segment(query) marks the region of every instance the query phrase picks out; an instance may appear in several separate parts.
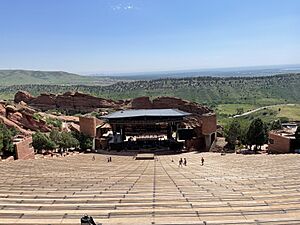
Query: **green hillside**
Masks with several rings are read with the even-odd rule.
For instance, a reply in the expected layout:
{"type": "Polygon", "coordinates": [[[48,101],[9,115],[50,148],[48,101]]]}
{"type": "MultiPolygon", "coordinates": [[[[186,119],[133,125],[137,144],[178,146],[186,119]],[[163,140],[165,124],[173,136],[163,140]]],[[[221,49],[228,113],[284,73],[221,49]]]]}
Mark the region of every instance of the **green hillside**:
{"type": "MultiPolygon", "coordinates": [[[[286,105],[275,105],[270,107],[262,108],[261,110],[251,113],[247,115],[236,118],[235,119],[231,117],[227,114],[219,114],[218,110],[217,109],[218,119],[218,123],[225,126],[227,124],[234,120],[237,120],[241,122],[239,123],[247,124],[249,125],[253,119],[258,118],[262,119],[265,123],[270,124],[275,120],[279,119],[283,122],[294,121],[300,121],[300,104],[288,104],[286,105]]],[[[241,108],[242,105],[237,106],[241,108]]]]}
{"type": "Polygon", "coordinates": [[[42,71],[20,70],[0,70],[0,86],[23,85],[43,84],[48,85],[81,85],[79,84],[88,85],[108,85],[112,84],[116,82],[116,80],[108,78],[99,77],[91,76],[83,76],[76,74],[60,71],[42,71]]]}
{"type": "MultiPolygon", "coordinates": [[[[38,95],[45,92],[52,93],[63,93],[69,91],[78,91],[98,96],[117,100],[145,96],[155,97],[160,96],[174,96],[193,101],[212,107],[217,112],[219,123],[224,124],[231,120],[230,116],[237,114],[239,111],[246,112],[262,106],[291,103],[297,104],[295,107],[287,106],[281,106],[281,111],[275,107],[266,109],[268,112],[261,111],[239,119],[244,120],[250,120],[255,117],[260,117],[266,121],[273,120],[277,118],[287,118],[291,120],[299,120],[300,88],[300,74],[280,74],[282,75],[255,77],[229,77],[225,78],[217,77],[194,77],[177,79],[173,78],[142,81],[126,82],[119,82],[108,86],[90,85],[86,82],[85,85],[38,85],[34,84],[28,85],[22,85],[0,86],[0,99],[12,99],[17,90],[24,90],[29,92],[34,95],[38,95]]],[[[62,77],[56,76],[56,82],[65,83],[67,77],[74,77],[72,82],[78,82],[82,77],[75,75],[64,73],[62,77]]],[[[54,82],[54,76],[50,80],[54,82]]]]}
{"type": "Polygon", "coordinates": [[[115,99],[121,99],[132,98],[140,96],[148,96],[152,97],[161,96],[175,96],[215,107],[221,104],[231,104],[227,106],[233,108],[232,104],[247,104],[244,110],[250,109],[254,107],[284,103],[300,103],[300,74],[287,74],[283,75],[256,77],[230,77],[226,78],[216,77],[198,77],[174,79],[163,79],[143,81],[127,82],[119,82],[108,86],[86,85],[74,85],[70,86],[52,85],[16,85],[0,88],[0,97],[5,98],[12,97],[17,90],[24,90],[28,91],[34,95],[37,95],[43,92],[60,93],[68,91],[79,91],[97,96],[115,99]]]}

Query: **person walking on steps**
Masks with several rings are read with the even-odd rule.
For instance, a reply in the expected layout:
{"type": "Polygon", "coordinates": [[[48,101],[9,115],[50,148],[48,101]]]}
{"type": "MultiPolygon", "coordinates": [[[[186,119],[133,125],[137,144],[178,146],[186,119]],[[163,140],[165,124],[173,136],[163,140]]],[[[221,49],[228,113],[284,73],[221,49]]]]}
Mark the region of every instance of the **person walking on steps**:
{"type": "Polygon", "coordinates": [[[180,158],[179,163],[179,167],[183,167],[182,166],[183,161],[182,158],[180,158]]]}
{"type": "Polygon", "coordinates": [[[201,160],[201,164],[203,167],[204,163],[204,158],[202,156],[201,160]]]}
{"type": "Polygon", "coordinates": [[[186,158],[184,158],[183,165],[186,166],[187,166],[187,162],[186,158]]]}

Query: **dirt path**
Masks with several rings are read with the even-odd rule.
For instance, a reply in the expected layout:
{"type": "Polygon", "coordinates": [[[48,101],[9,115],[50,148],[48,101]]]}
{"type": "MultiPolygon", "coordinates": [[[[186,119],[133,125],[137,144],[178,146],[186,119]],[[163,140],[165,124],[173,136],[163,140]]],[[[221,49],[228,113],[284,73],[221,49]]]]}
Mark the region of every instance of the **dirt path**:
{"type": "Polygon", "coordinates": [[[236,115],[235,115],[231,118],[237,118],[248,115],[253,113],[267,108],[271,108],[275,106],[295,106],[295,104],[274,104],[276,105],[272,105],[260,107],[250,111],[246,112],[242,114],[236,115]]]}

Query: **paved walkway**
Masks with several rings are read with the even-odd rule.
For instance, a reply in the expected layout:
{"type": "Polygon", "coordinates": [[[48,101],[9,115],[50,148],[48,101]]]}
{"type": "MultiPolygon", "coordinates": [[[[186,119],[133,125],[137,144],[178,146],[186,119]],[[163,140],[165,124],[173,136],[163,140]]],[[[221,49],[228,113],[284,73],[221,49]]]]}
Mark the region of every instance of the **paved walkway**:
{"type": "Polygon", "coordinates": [[[203,154],[186,153],[182,155],[168,156],[160,156],[155,160],[136,161],[130,156],[112,156],[112,163],[106,163],[106,156],[95,154],[96,160],[92,162],[92,155],[80,155],[54,159],[42,159],[26,161],[4,162],[0,163],[0,225],[39,224],[64,224],[73,225],[80,224],[80,217],[86,213],[92,216],[98,223],[109,224],[251,224],[271,225],[288,224],[300,224],[300,155],[229,155],[222,156],[218,154],[207,153],[203,154]],[[179,157],[186,157],[188,162],[186,167],[179,168],[177,164],[179,157]],[[205,159],[205,165],[200,167],[200,159],[203,155],[205,159]]]}

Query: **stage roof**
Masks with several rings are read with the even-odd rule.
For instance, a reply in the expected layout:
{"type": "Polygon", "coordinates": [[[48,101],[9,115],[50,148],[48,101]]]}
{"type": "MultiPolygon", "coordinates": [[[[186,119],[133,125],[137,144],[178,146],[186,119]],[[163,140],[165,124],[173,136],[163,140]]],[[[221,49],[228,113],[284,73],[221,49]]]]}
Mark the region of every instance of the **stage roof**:
{"type": "Polygon", "coordinates": [[[137,110],[125,110],[114,112],[106,116],[102,116],[102,118],[107,119],[121,119],[125,118],[144,117],[182,117],[190,115],[191,114],[177,109],[139,109],[137,110]]]}

